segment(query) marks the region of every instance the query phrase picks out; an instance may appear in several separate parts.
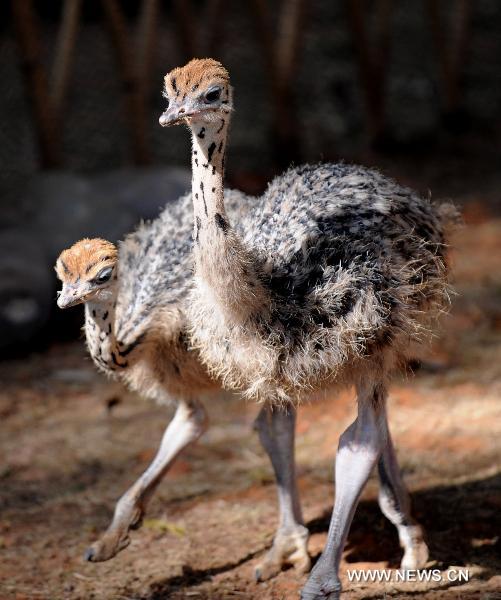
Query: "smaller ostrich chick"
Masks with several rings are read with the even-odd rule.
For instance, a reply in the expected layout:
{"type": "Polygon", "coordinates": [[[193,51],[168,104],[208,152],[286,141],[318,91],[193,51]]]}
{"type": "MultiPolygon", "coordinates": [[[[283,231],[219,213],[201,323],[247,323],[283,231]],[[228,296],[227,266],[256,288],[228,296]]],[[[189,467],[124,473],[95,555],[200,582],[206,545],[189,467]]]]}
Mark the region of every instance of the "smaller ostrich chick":
{"type": "MultiPolygon", "coordinates": [[[[164,404],[175,398],[178,402],[176,414],[164,434],[158,453],[149,467],[118,502],[112,523],[101,539],[87,550],[86,560],[99,561],[110,559],[129,544],[128,530],[139,527],[148,500],[161,479],[180,452],[202,434],[207,424],[205,409],[193,396],[218,386],[208,376],[193,352],[189,351],[183,331],[184,325],[181,311],[175,307],[170,310],[154,307],[133,316],[132,324],[127,322],[128,315],[122,304],[130,304],[124,289],[129,283],[126,276],[122,280],[119,273],[119,254],[115,245],[103,239],[83,239],[61,253],[56,264],[56,272],[63,285],[58,297],[58,307],[65,308],[83,303],[85,307],[85,332],[89,351],[96,365],[107,374],[119,379],[143,395],[164,404]]],[[[131,237],[120,250],[127,260],[131,237]]]]}

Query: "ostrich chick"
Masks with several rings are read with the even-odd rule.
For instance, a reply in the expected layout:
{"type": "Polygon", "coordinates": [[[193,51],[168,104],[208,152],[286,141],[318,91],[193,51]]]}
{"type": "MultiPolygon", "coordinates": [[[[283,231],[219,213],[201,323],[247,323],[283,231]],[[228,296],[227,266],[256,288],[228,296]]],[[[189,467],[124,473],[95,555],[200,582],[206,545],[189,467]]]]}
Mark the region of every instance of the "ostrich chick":
{"type": "MultiPolygon", "coordinates": [[[[162,403],[177,402],[178,407],[174,418],[165,431],[159,451],[150,466],[118,502],[112,523],[103,536],[86,553],[87,560],[102,561],[112,557],[129,544],[129,529],[138,527],[147,502],[159,482],[181,450],[198,438],[207,426],[207,417],[199,396],[222,389],[220,383],[208,374],[197,352],[189,347],[185,315],[185,306],[192,279],[190,195],[167,206],[160,217],[126,237],[118,249],[110,242],[100,239],[84,239],[62,252],[56,263],[57,274],[63,285],[58,298],[59,307],[64,308],[85,303],[85,331],[89,352],[99,369],[120,380],[141,394],[162,403]]],[[[275,470],[278,484],[280,523],[273,547],[265,560],[269,576],[279,571],[283,564],[291,564],[303,572],[309,570],[310,560],[307,550],[308,533],[303,524],[295,476],[293,456],[295,413],[285,415],[265,405],[256,419],[256,429],[275,470]]],[[[253,201],[240,192],[228,191],[229,210],[237,216],[243,214],[253,201]]]]}
{"type": "Polygon", "coordinates": [[[85,332],[89,353],[100,370],[113,377],[121,380],[132,389],[161,403],[169,403],[173,397],[178,401],[176,414],[164,433],[161,445],[151,465],[117,503],[112,524],[100,540],[87,550],[85,559],[93,561],[108,560],[129,544],[129,530],[140,526],[146,503],[159,482],[179,453],[202,434],[207,424],[205,410],[197,397],[215,387],[215,382],[209,378],[196,355],[187,348],[182,314],[176,306],[152,308],[136,314],[131,327],[126,327],[123,313],[128,313],[125,296],[130,300],[130,293],[123,281],[119,268],[122,264],[127,265],[136,246],[130,238],[121,249],[121,258],[114,244],[101,239],[83,239],[61,253],[56,264],[56,272],[63,285],[57,301],[60,308],[67,308],[81,303],[85,304],[85,332]]]}
{"type": "Polygon", "coordinates": [[[169,104],[159,121],[162,126],[186,123],[192,134],[192,195],[194,215],[194,284],[188,309],[192,341],[213,373],[217,374],[227,387],[242,390],[246,396],[283,410],[339,384],[353,384],[357,391],[358,417],[340,438],[335,470],[336,496],[326,545],[302,592],[303,600],[337,600],[341,589],[338,572],[341,555],[358,499],[373,467],[377,464],[381,480],[380,505],[385,515],[396,525],[404,552],[401,568],[421,568],[429,555],[420,527],[411,516],[408,496],[397,465],[386,417],[387,388],[392,373],[409,358],[410,340],[423,339],[430,321],[447,302],[444,227],[452,208],[435,206],[372,169],[342,164],[305,165],[293,168],[274,180],[249,213],[236,220],[227,212],[223,187],[226,142],[233,101],[228,73],[220,63],[210,59],[197,59],[166,74],[164,94],[169,104]]]}

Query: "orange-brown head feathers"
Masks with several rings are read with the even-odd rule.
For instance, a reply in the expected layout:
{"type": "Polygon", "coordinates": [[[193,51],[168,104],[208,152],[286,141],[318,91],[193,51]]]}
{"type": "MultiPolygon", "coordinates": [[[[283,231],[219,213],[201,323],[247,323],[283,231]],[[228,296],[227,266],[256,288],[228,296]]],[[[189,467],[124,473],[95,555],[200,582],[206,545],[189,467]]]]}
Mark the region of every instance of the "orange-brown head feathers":
{"type": "Polygon", "coordinates": [[[165,89],[169,96],[179,97],[197,92],[202,93],[207,91],[208,87],[217,84],[228,86],[230,81],[228,72],[221,63],[213,59],[207,58],[202,59],[193,59],[183,67],[177,67],[167,74],[164,79],[165,89]]]}
{"type": "Polygon", "coordinates": [[[92,239],[84,238],[62,252],[57,260],[55,268],[59,279],[63,282],[74,282],[79,278],[82,280],[90,280],[94,278],[103,267],[114,266],[117,260],[117,249],[115,245],[103,239],[98,238],[92,239]]]}
{"type": "Polygon", "coordinates": [[[116,278],[116,266],[118,255],[116,246],[110,242],[99,238],[92,239],[84,238],[62,252],[57,260],[55,268],[58,277],[63,283],[63,288],[59,295],[58,304],[62,309],[85,301],[91,298],[97,299],[105,289],[109,289],[110,282],[116,278]]]}
{"type": "Polygon", "coordinates": [[[175,68],[164,77],[164,96],[168,102],[167,109],[160,118],[160,124],[164,126],[176,124],[186,120],[190,121],[194,119],[212,121],[216,113],[221,112],[229,113],[232,109],[232,90],[228,73],[221,63],[213,59],[206,58],[202,59],[194,59],[182,67],[175,68]]]}

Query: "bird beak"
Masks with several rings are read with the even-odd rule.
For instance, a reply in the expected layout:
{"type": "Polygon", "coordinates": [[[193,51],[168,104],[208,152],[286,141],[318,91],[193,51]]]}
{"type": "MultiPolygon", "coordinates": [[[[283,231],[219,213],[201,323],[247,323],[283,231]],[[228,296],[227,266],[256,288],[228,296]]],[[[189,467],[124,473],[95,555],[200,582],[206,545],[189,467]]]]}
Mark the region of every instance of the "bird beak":
{"type": "Polygon", "coordinates": [[[166,127],[185,123],[189,124],[190,120],[194,118],[200,117],[205,114],[214,112],[214,108],[210,107],[197,108],[189,105],[182,105],[178,106],[172,105],[160,116],[159,123],[162,127],[166,127]]]}
{"type": "Polygon", "coordinates": [[[174,106],[169,108],[159,117],[159,124],[164,127],[175,125],[182,123],[186,117],[190,116],[186,111],[185,107],[178,107],[174,106]]]}
{"type": "Polygon", "coordinates": [[[73,284],[63,284],[62,290],[58,294],[57,303],[59,308],[64,309],[74,306],[83,302],[86,295],[77,285],[73,284]]]}

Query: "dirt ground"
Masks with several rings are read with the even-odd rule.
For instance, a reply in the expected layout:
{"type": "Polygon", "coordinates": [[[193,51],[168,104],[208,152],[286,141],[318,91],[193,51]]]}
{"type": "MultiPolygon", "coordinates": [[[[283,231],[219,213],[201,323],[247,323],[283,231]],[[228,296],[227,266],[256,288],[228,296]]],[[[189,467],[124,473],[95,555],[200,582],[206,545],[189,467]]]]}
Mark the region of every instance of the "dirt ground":
{"type": "MultiPolygon", "coordinates": [[[[112,561],[98,564],[86,563],[82,557],[87,546],[107,527],[116,499],[150,462],[170,414],[166,409],[147,403],[98,375],[80,343],[51,348],[46,354],[0,364],[0,456],[0,599],[95,599],[112,600],[246,599],[274,600],[296,598],[304,580],[288,569],[271,581],[255,584],[252,569],[271,543],[277,516],[274,485],[270,467],[251,427],[257,408],[234,397],[219,397],[208,402],[212,426],[202,440],[183,455],[158,489],[141,530],[132,533],[132,544],[112,561]]],[[[501,220],[491,219],[474,205],[466,209],[470,225],[456,235],[455,262],[458,297],[428,360],[413,378],[396,380],[389,401],[390,420],[406,482],[411,489],[415,513],[426,529],[432,558],[428,566],[444,573],[443,581],[426,583],[349,583],[346,570],[397,567],[401,556],[396,533],[377,507],[377,482],[371,479],[357,511],[341,567],[346,599],[421,598],[451,600],[501,600],[501,220]],[[470,582],[449,582],[445,572],[456,566],[469,570],[470,582]]],[[[325,541],[333,495],[333,460],[338,436],[354,417],[353,394],[347,393],[300,409],[297,440],[298,474],[307,524],[312,533],[309,550],[317,558],[325,541]]]]}

